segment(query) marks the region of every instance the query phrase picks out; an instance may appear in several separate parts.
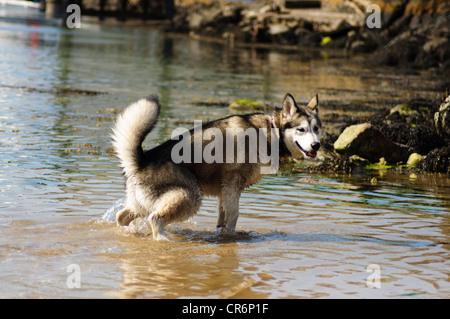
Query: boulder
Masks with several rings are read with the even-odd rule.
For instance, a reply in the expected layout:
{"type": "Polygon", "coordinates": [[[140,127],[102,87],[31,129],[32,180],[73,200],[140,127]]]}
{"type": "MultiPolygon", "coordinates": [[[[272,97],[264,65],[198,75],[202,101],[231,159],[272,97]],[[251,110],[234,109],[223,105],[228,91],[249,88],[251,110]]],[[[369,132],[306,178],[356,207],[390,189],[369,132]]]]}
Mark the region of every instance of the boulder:
{"type": "Polygon", "coordinates": [[[364,123],[347,127],[335,142],[334,145],[336,152],[349,155],[357,155],[367,159],[372,162],[378,161],[381,157],[385,158],[387,162],[392,163],[403,162],[407,160],[409,156],[413,151],[410,147],[392,142],[384,134],[369,123],[364,123]]]}

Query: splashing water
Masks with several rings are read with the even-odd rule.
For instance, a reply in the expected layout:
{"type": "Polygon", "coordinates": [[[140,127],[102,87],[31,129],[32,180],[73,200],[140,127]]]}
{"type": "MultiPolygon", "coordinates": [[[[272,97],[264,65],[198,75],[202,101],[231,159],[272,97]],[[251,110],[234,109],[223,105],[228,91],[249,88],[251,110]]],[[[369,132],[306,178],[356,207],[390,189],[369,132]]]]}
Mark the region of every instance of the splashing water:
{"type": "Polygon", "coordinates": [[[123,197],[116,201],[110,208],[106,210],[102,217],[102,219],[106,221],[111,223],[115,223],[116,221],[116,216],[119,211],[124,208],[126,197],[123,197]]]}

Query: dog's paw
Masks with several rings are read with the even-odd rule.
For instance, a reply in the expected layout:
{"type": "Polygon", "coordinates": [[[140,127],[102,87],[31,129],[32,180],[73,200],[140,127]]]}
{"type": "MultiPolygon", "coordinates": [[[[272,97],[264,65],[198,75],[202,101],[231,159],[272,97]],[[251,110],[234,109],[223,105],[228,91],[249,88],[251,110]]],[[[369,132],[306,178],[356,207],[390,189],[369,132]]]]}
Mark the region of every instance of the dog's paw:
{"type": "Polygon", "coordinates": [[[234,236],[236,233],[234,229],[229,229],[225,227],[217,227],[216,230],[216,234],[222,236],[234,236]]]}
{"type": "Polygon", "coordinates": [[[117,225],[122,226],[128,226],[135,218],[134,213],[133,215],[130,209],[124,208],[117,213],[116,217],[116,221],[117,225]]]}
{"type": "Polygon", "coordinates": [[[155,236],[153,236],[156,241],[163,242],[167,242],[171,240],[164,234],[158,234],[155,236]]]}

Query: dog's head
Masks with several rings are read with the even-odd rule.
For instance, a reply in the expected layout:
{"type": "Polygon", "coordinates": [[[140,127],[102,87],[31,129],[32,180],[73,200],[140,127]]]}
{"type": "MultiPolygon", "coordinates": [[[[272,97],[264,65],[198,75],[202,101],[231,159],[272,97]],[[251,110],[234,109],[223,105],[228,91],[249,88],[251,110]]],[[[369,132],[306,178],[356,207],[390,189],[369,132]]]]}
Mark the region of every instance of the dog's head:
{"type": "Polygon", "coordinates": [[[317,93],[306,106],[299,106],[292,95],[288,93],[285,97],[283,103],[282,108],[276,108],[274,115],[274,122],[279,122],[275,125],[280,129],[281,137],[291,156],[296,157],[315,158],[320,147],[321,126],[321,122],[318,115],[318,98],[317,93]]]}

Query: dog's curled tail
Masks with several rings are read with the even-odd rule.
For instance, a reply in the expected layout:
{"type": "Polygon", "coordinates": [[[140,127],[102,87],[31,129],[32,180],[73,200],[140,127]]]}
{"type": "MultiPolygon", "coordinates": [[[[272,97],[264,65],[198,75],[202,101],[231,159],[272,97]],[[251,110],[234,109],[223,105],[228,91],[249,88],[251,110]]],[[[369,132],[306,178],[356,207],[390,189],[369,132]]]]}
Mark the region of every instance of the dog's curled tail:
{"type": "Polygon", "coordinates": [[[150,96],[129,105],[118,117],[112,131],[113,144],[116,154],[120,160],[121,166],[127,178],[136,173],[142,165],[143,161],[143,154],[142,143],[157,122],[160,110],[160,105],[157,96],[150,96]]]}

